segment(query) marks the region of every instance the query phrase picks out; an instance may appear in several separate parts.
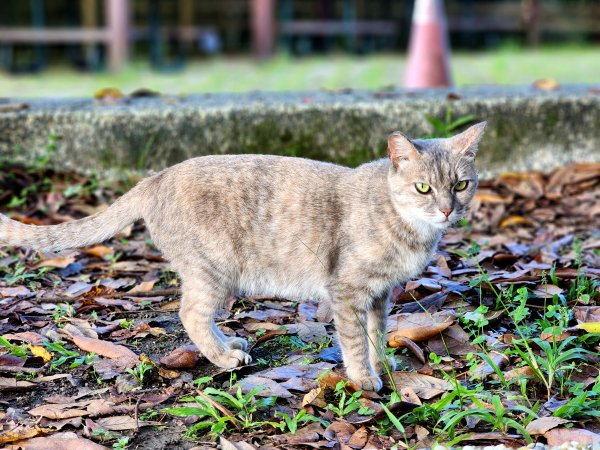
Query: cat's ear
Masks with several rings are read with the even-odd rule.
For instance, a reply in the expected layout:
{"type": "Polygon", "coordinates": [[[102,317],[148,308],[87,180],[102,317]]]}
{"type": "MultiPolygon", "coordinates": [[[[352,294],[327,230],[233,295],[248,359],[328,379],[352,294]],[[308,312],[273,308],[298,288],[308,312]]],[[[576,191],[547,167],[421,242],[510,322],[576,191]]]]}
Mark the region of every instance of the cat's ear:
{"type": "Polygon", "coordinates": [[[487,122],[483,121],[472,126],[463,132],[451,138],[451,147],[453,151],[462,155],[472,158],[474,158],[478,149],[478,144],[482,137],[487,124],[487,122]]]}
{"type": "Polygon", "coordinates": [[[418,150],[408,137],[398,131],[396,131],[388,136],[388,156],[394,167],[398,167],[399,163],[404,160],[410,160],[418,158],[420,154],[418,150]]]}

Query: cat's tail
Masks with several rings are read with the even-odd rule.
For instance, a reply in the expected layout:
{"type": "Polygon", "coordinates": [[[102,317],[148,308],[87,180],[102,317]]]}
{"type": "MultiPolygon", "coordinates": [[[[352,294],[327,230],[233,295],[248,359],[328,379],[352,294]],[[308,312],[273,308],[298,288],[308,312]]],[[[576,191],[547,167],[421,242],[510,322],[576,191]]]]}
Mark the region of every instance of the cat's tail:
{"type": "Polygon", "coordinates": [[[142,217],[142,207],[145,202],[145,193],[148,179],[141,182],[105,210],[83,219],[47,226],[28,225],[11,219],[0,213],[0,241],[4,242],[9,245],[20,246],[38,250],[51,251],[57,251],[65,249],[82,247],[107,240],[127,226],[142,217]]]}

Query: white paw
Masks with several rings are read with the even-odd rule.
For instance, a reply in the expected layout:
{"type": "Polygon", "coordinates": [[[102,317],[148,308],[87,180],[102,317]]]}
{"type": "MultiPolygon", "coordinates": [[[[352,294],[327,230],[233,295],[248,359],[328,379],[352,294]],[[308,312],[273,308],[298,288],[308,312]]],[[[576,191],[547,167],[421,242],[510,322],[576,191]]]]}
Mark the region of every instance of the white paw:
{"type": "Polygon", "coordinates": [[[232,349],[230,350],[226,350],[224,354],[220,356],[218,361],[216,364],[222,368],[229,369],[248,364],[252,362],[251,356],[243,351],[238,349],[232,349]]]}
{"type": "Polygon", "coordinates": [[[353,382],[357,384],[362,390],[373,391],[377,392],[383,388],[383,382],[379,376],[367,376],[369,377],[355,378],[351,378],[353,382]]]}
{"type": "Polygon", "coordinates": [[[245,340],[241,338],[235,337],[227,338],[227,339],[225,343],[229,349],[237,349],[245,351],[249,350],[248,349],[248,342],[245,340]]]}

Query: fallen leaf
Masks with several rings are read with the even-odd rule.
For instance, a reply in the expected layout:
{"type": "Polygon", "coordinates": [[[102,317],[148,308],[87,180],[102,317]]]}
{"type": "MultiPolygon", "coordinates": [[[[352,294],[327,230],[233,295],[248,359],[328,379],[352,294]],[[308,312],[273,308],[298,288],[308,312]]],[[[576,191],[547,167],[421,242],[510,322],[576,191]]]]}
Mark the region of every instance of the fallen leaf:
{"type": "Polygon", "coordinates": [[[510,226],[517,225],[528,225],[532,226],[535,225],[531,220],[521,216],[514,215],[506,218],[502,220],[499,224],[500,228],[506,228],[510,226]]]}
{"type": "Polygon", "coordinates": [[[327,404],[324,397],[324,390],[320,385],[310,391],[306,394],[305,394],[301,403],[302,407],[309,405],[313,405],[321,408],[325,408],[327,404]]]}
{"type": "Polygon", "coordinates": [[[108,448],[106,447],[83,438],[78,437],[74,432],[63,432],[61,433],[57,433],[47,437],[36,437],[22,441],[17,444],[13,444],[5,447],[10,450],[95,450],[108,450],[108,448]]]}
{"type": "Polygon", "coordinates": [[[543,418],[535,419],[527,425],[526,430],[529,434],[534,435],[542,435],[548,431],[559,426],[570,422],[569,420],[558,417],[541,417],[543,418]]]}
{"type": "Polygon", "coordinates": [[[353,449],[362,449],[366,445],[368,438],[368,434],[367,429],[362,425],[349,439],[346,444],[347,446],[353,449]]]}
{"type": "Polygon", "coordinates": [[[171,369],[190,369],[195,367],[199,361],[200,355],[196,346],[192,344],[174,349],[172,352],[159,359],[160,363],[171,369]]]}
{"type": "Polygon", "coordinates": [[[31,427],[27,426],[19,426],[14,429],[0,432],[0,444],[6,444],[11,442],[20,441],[25,439],[32,438],[37,436],[51,433],[51,430],[38,427],[38,426],[31,427]]]}
{"type": "Polygon", "coordinates": [[[274,396],[282,398],[289,398],[293,396],[290,392],[275,381],[271,379],[254,375],[250,375],[239,381],[239,385],[242,389],[242,393],[248,393],[253,389],[258,387],[263,389],[257,392],[256,396],[267,397],[274,396]]]}
{"type": "Polygon", "coordinates": [[[392,377],[397,387],[409,387],[422,399],[428,400],[440,394],[454,390],[455,386],[450,382],[434,377],[413,372],[392,372],[392,377]]]}
{"type": "Polygon", "coordinates": [[[94,352],[95,354],[113,359],[125,359],[129,360],[134,359],[138,360],[138,356],[131,350],[121,345],[118,345],[111,342],[80,336],[72,336],[73,342],[77,347],[87,352],[94,352]]]}
{"type": "Polygon", "coordinates": [[[80,417],[88,415],[89,413],[86,408],[89,402],[74,402],[76,403],[58,404],[47,404],[38,406],[29,410],[28,413],[33,416],[38,416],[45,417],[49,419],[65,419],[75,417],[80,417]]]}
{"type": "Polygon", "coordinates": [[[573,309],[573,314],[578,323],[579,324],[593,322],[600,322],[600,306],[575,306],[573,309]]]}
{"type": "Polygon", "coordinates": [[[0,377],[0,391],[12,391],[27,390],[35,388],[37,384],[27,381],[23,381],[12,378],[8,378],[0,377]]]}
{"type": "Polygon", "coordinates": [[[114,249],[111,248],[103,245],[97,245],[90,248],[84,249],[81,252],[84,254],[101,258],[114,254],[114,249]]]}
{"type": "Polygon", "coordinates": [[[419,342],[430,338],[437,335],[444,330],[450,327],[454,323],[455,317],[447,313],[438,314],[420,313],[414,313],[412,314],[402,314],[398,316],[396,330],[392,331],[388,336],[388,342],[391,347],[400,347],[406,344],[397,338],[407,338],[415,342],[419,342]]]}
{"type": "Polygon", "coordinates": [[[64,269],[75,261],[75,255],[69,255],[71,256],[59,257],[52,259],[44,260],[35,265],[34,268],[36,269],[44,267],[53,267],[60,268],[64,269]]]}
{"type": "Polygon", "coordinates": [[[554,428],[544,433],[543,435],[546,439],[549,446],[560,446],[566,443],[575,442],[581,445],[592,445],[600,443],[600,435],[596,433],[584,429],[572,428],[566,428],[554,428]]]}
{"type": "Polygon", "coordinates": [[[600,322],[587,322],[585,323],[581,323],[576,326],[581,329],[582,329],[587,332],[596,334],[600,333],[600,322]]]}
{"type": "Polygon", "coordinates": [[[501,371],[507,366],[510,361],[508,357],[504,354],[495,351],[491,351],[488,355],[491,361],[491,363],[484,359],[474,370],[468,372],[472,375],[471,376],[477,379],[484,378],[492,374],[496,373],[494,365],[501,371]]]}
{"type": "Polygon", "coordinates": [[[119,415],[117,416],[113,416],[95,419],[95,422],[102,428],[107,430],[116,431],[134,430],[140,427],[149,426],[153,426],[158,424],[158,422],[148,422],[140,420],[137,421],[133,418],[129,416],[125,415],[119,415]]]}
{"type": "Polygon", "coordinates": [[[48,350],[41,346],[38,346],[29,344],[28,346],[30,350],[34,356],[37,356],[42,358],[44,362],[48,362],[52,359],[52,355],[51,354],[48,350]]]}

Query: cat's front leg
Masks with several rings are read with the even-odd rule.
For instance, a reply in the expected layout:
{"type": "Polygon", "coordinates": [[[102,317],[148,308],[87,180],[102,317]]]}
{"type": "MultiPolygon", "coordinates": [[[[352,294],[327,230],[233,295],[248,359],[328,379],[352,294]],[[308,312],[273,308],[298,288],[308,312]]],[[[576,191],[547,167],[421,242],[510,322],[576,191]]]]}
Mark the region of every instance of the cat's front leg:
{"type": "Polygon", "coordinates": [[[353,290],[338,290],[333,297],[334,320],[348,377],[363,390],[379,391],[383,386],[382,380],[374,371],[369,360],[369,341],[367,333],[367,301],[357,296],[353,290]]]}
{"type": "Polygon", "coordinates": [[[369,360],[376,374],[381,375],[387,373],[387,371],[394,371],[396,367],[395,358],[386,356],[386,345],[387,319],[389,312],[389,306],[390,294],[386,292],[381,297],[373,299],[367,314],[369,342],[369,360]]]}

